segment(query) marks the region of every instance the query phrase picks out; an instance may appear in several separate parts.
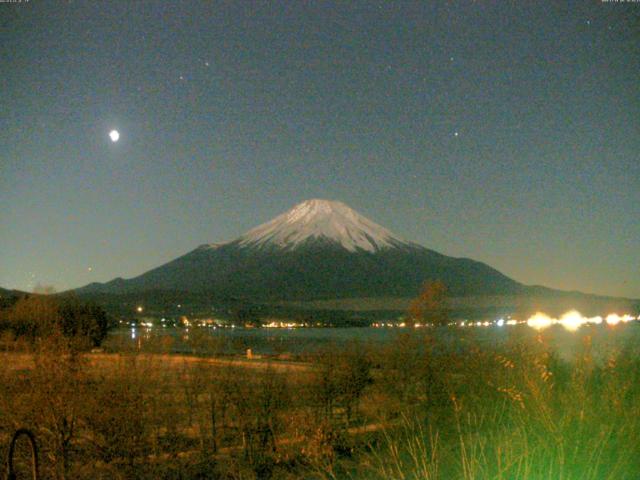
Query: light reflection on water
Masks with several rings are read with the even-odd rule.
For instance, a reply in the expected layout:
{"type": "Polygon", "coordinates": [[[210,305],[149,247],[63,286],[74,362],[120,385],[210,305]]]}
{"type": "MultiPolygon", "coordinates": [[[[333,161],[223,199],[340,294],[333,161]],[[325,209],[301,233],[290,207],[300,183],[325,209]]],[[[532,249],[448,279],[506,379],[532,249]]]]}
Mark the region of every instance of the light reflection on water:
{"type": "Polygon", "coordinates": [[[170,350],[177,353],[189,353],[194,350],[188,339],[196,338],[193,334],[197,330],[202,338],[217,342],[220,353],[241,353],[250,347],[255,354],[271,354],[287,352],[293,354],[310,353],[332,345],[341,348],[349,348],[356,345],[385,345],[397,340],[399,336],[410,334],[417,337],[432,337],[437,348],[445,350],[462,348],[472,342],[487,348],[502,346],[508,342],[542,340],[554,347],[562,358],[572,358],[589,336],[595,356],[604,355],[613,350],[627,347],[640,346],[640,322],[613,325],[604,321],[598,324],[587,324],[574,331],[564,328],[561,323],[552,323],[541,332],[524,324],[500,327],[495,325],[485,328],[474,328],[448,327],[413,329],[361,327],[276,329],[258,328],[192,328],[188,330],[180,327],[116,329],[109,334],[113,338],[125,338],[138,347],[146,341],[170,337],[173,342],[170,350]]]}

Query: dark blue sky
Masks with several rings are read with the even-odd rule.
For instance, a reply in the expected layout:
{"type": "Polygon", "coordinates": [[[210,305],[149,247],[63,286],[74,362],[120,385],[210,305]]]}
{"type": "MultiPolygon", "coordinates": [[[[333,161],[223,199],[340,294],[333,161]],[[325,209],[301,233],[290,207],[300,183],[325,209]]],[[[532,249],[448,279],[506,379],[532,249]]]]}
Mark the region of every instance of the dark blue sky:
{"type": "Polygon", "coordinates": [[[39,284],[64,289],[119,276],[132,277],[205,243],[229,240],[303,200],[316,197],[340,200],[403,237],[446,254],[480,259],[523,283],[640,298],[640,3],[564,2],[213,2],[64,2],[33,0],[20,4],[0,4],[0,287],[30,289],[39,284]],[[120,142],[111,143],[107,134],[114,127],[121,132],[120,142]]]}

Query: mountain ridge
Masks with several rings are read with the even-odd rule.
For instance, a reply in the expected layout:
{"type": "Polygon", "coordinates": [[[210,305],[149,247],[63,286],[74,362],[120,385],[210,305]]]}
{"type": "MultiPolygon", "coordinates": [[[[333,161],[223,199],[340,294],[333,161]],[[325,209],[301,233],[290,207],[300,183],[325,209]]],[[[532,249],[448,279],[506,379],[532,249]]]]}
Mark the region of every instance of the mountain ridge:
{"type": "Polygon", "coordinates": [[[75,291],[79,293],[103,292],[124,293],[147,290],[174,290],[212,293],[254,300],[294,300],[340,298],[359,296],[416,295],[424,281],[442,280],[454,295],[506,293],[513,294],[522,291],[524,286],[484,263],[470,259],[450,257],[404,239],[365,217],[341,202],[317,199],[311,199],[296,205],[289,210],[239,236],[231,242],[201,245],[186,254],[128,280],[117,278],[103,284],[90,284],[75,291]]]}
{"type": "MultiPolygon", "coordinates": [[[[173,296],[169,292],[195,295],[199,298],[265,303],[282,302],[310,302],[359,298],[411,298],[416,296],[424,282],[438,280],[446,284],[451,297],[505,296],[518,297],[570,297],[573,293],[540,286],[527,286],[510,278],[487,264],[469,258],[448,256],[402,238],[356,212],[341,202],[313,199],[298,204],[289,210],[227,242],[201,245],[181,256],[130,279],[117,278],[105,283],[92,283],[73,291],[80,295],[140,295],[173,296]]],[[[598,296],[573,292],[596,300],[598,296]]]]}

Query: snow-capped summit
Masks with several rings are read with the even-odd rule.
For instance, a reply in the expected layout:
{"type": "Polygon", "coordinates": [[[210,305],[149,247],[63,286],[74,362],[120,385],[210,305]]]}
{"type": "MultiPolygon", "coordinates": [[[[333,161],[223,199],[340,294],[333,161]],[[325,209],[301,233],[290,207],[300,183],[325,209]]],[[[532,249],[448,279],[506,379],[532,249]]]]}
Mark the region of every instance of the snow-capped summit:
{"type": "Polygon", "coordinates": [[[417,244],[403,240],[385,228],[362,216],[341,202],[313,199],[301,203],[270,221],[253,229],[236,239],[222,244],[205,244],[171,261],[131,279],[91,285],[79,290],[80,293],[180,292],[180,296],[193,293],[199,298],[242,299],[250,302],[356,298],[395,297],[414,298],[424,281],[439,280],[444,282],[452,295],[513,294],[522,291],[523,286],[487,265],[469,259],[448,257],[417,244]]]}
{"type": "Polygon", "coordinates": [[[301,203],[270,221],[250,230],[239,238],[240,245],[258,247],[272,246],[288,249],[292,249],[313,239],[333,242],[352,252],[359,250],[373,252],[384,249],[408,244],[383,227],[359,214],[342,202],[317,199],[311,199],[301,203]]]}

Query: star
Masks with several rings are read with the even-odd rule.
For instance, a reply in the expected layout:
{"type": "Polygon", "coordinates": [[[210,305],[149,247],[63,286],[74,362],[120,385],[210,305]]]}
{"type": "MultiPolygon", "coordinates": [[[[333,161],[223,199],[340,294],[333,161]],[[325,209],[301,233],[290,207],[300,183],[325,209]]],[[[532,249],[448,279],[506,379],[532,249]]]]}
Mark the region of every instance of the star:
{"type": "Polygon", "coordinates": [[[459,136],[459,132],[457,131],[455,131],[454,134],[455,137],[458,137],[459,136]]]}
{"type": "Polygon", "coordinates": [[[204,64],[207,68],[208,67],[210,66],[209,62],[205,61],[204,64]]]}

